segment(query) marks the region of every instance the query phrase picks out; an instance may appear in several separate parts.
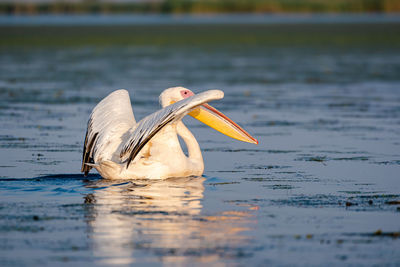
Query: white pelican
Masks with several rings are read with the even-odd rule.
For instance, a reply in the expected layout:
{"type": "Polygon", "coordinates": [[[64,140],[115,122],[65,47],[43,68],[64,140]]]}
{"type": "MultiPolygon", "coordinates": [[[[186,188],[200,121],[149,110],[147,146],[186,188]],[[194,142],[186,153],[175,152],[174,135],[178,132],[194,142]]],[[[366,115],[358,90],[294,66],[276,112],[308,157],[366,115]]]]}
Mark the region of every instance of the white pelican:
{"type": "Polygon", "coordinates": [[[113,92],[105,98],[93,109],[88,123],[83,152],[82,166],[81,170],[86,176],[93,166],[103,177],[109,179],[164,179],[170,177],[201,176],[204,170],[204,164],[200,148],[195,138],[182,122],[181,119],[188,114],[211,127],[232,138],[251,143],[257,144],[259,142],[238,125],[223,114],[211,106],[207,102],[223,98],[224,94],[221,90],[211,90],[197,94],[183,87],[174,87],[165,90],[159,97],[162,109],[148,116],[136,123],[133,113],[128,92],[122,89],[113,92]],[[184,140],[188,150],[188,157],[183,152],[178,139],[178,135],[184,140]]]}

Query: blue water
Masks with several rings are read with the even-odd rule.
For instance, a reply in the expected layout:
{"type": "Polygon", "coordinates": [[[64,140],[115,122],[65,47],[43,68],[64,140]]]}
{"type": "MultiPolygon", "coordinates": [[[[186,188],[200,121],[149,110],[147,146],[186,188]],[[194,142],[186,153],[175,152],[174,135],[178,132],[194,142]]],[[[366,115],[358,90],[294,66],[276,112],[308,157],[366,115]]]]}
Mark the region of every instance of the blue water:
{"type": "Polygon", "coordinates": [[[180,14],[170,15],[148,14],[143,15],[139,14],[106,15],[59,15],[35,15],[31,16],[21,15],[0,15],[0,25],[17,26],[26,25],[30,26],[47,25],[87,25],[144,25],[177,24],[185,23],[190,25],[215,24],[296,24],[300,23],[325,24],[383,23],[400,23],[400,17],[396,14],[378,14],[372,13],[370,14],[227,14],[223,15],[207,14],[192,15],[180,14]]]}
{"type": "Polygon", "coordinates": [[[0,55],[0,266],[46,265],[50,266],[125,265],[146,264],[155,265],[351,265],[400,265],[399,217],[400,202],[400,49],[377,44],[361,46],[247,46],[231,48],[227,46],[152,46],[130,45],[100,46],[83,44],[79,46],[45,46],[1,47],[0,55]],[[196,92],[216,88],[225,91],[225,98],[212,104],[240,124],[260,141],[258,146],[240,142],[224,136],[190,118],[183,120],[199,141],[205,162],[204,177],[176,178],[161,181],[106,181],[94,172],[86,179],[79,173],[86,122],[93,107],[111,91],[120,88],[128,88],[137,120],[159,109],[158,96],[165,88],[182,85],[196,92]]]}

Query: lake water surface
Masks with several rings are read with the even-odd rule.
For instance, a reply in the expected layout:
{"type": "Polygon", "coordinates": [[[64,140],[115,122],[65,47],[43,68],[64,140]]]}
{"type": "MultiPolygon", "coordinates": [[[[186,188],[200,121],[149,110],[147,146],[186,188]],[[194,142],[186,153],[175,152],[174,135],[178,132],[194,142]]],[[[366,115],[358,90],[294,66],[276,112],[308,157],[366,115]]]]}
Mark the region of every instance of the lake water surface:
{"type": "Polygon", "coordinates": [[[208,23],[155,23],[86,23],[58,23],[32,26],[21,23],[15,25],[3,17],[0,26],[0,246],[0,266],[121,265],[147,264],[152,265],[305,265],[400,265],[400,23],[397,19],[385,20],[343,21],[332,18],[322,24],[314,21],[284,22],[212,21],[208,23]],[[121,88],[129,89],[134,112],[137,120],[159,109],[158,96],[165,88],[180,85],[198,92],[210,89],[222,89],[226,97],[212,104],[240,124],[260,141],[258,146],[230,139],[190,118],[183,119],[199,141],[205,162],[204,177],[176,178],[159,181],[106,181],[93,171],[86,179],[80,174],[81,156],[87,120],[93,107],[111,91],[121,88]]]}

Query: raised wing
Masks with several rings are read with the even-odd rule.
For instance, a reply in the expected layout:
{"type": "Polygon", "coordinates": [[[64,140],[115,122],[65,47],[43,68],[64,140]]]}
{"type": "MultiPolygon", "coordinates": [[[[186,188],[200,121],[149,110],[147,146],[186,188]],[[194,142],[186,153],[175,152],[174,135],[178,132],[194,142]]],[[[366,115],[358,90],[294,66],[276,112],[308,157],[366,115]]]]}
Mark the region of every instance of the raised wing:
{"type": "Polygon", "coordinates": [[[111,157],[110,153],[113,152],[110,146],[110,141],[132,128],[136,124],[132,109],[128,91],[121,89],[113,92],[96,105],[91,114],[88,123],[83,150],[82,165],[81,170],[86,176],[92,167],[85,163],[95,163],[97,158],[100,156],[105,157],[111,157]]]}
{"type": "Polygon", "coordinates": [[[127,169],[129,165],[135,158],[141,150],[151,139],[155,135],[164,127],[170,123],[180,120],[191,111],[198,106],[207,102],[223,98],[224,94],[221,90],[210,90],[184,99],[168,106],[142,119],[131,132],[129,138],[121,151],[120,157],[123,158],[129,154],[127,161],[127,169]]]}

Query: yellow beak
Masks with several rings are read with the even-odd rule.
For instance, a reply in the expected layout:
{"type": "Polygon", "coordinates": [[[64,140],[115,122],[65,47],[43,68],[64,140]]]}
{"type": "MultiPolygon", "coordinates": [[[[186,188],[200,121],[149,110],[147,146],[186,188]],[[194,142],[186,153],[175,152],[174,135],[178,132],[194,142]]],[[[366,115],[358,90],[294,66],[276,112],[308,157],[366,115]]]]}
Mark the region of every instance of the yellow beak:
{"type": "Polygon", "coordinates": [[[258,144],[258,141],[237,124],[230,119],[221,112],[211,106],[207,104],[203,104],[196,109],[189,113],[189,115],[209,126],[218,131],[230,137],[238,140],[255,144],[258,144]]]}

